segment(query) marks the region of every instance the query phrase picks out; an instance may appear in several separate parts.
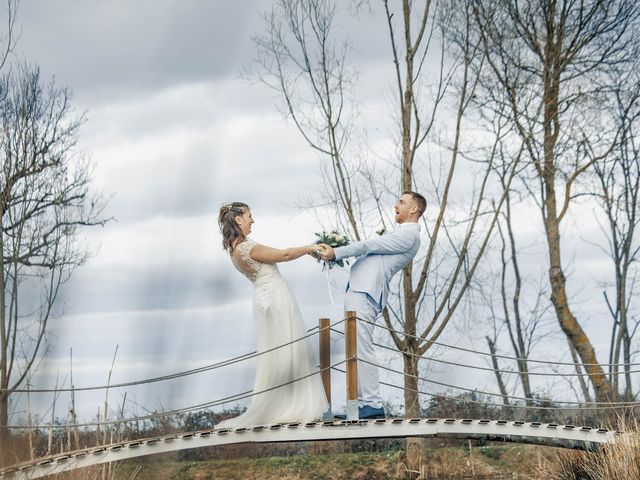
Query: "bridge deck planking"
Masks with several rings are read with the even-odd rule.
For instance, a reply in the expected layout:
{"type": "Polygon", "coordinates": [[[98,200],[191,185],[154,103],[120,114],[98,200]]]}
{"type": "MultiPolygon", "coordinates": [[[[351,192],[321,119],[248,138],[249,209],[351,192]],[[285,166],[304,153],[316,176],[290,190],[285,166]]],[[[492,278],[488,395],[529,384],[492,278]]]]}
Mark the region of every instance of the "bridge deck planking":
{"type": "Polygon", "coordinates": [[[267,443],[380,438],[425,437],[442,437],[480,439],[533,444],[587,450],[596,450],[602,445],[611,442],[620,433],[603,429],[531,422],[492,420],[415,418],[417,419],[398,419],[315,422],[304,424],[296,423],[254,426],[245,428],[212,430],[127,441],[100,447],[94,447],[40,459],[11,467],[0,472],[0,480],[29,480],[67,471],[99,464],[186,449],[245,443],[267,443]]]}

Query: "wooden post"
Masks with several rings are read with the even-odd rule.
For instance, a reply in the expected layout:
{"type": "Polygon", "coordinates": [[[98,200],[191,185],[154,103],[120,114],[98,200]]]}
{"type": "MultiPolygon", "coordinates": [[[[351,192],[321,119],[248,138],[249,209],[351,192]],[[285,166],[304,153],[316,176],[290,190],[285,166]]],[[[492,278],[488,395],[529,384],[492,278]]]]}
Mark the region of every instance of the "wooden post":
{"type": "Polygon", "coordinates": [[[358,389],[357,366],[357,347],[356,312],[347,310],[346,315],[345,331],[346,371],[347,392],[346,407],[346,420],[359,420],[358,409],[358,389]]]}
{"type": "Polygon", "coordinates": [[[331,381],[330,358],[330,318],[319,318],[319,353],[321,377],[324,387],[327,400],[330,406],[324,415],[324,419],[328,420],[332,418],[331,403],[331,381]]]}

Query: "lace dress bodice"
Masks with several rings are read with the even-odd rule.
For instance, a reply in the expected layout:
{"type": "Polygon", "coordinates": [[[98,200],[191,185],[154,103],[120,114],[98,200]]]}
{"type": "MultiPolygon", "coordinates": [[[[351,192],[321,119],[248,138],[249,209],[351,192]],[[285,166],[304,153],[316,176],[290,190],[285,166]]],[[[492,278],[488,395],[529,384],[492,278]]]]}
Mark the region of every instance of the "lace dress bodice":
{"type": "Polygon", "coordinates": [[[268,282],[274,280],[281,280],[282,277],[276,265],[257,261],[251,258],[250,253],[252,249],[258,243],[248,238],[244,241],[237,245],[231,257],[233,265],[255,285],[253,286],[263,285],[268,282]]]}

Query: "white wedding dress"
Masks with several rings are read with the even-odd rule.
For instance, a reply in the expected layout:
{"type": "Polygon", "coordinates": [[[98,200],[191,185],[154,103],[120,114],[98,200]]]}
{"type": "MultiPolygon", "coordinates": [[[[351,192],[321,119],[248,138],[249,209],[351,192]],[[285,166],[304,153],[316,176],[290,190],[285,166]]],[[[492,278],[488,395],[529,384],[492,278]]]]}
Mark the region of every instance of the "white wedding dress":
{"type": "MultiPolygon", "coordinates": [[[[243,415],[218,423],[215,428],[233,428],[291,422],[307,422],[321,419],[323,414],[329,408],[320,375],[316,366],[309,342],[311,337],[261,355],[256,358],[257,365],[253,399],[243,415]],[[261,393],[257,393],[283,384],[287,385],[261,393]],[[307,377],[292,383],[286,384],[301,377],[307,377]]],[[[263,352],[307,335],[299,307],[288,285],[275,264],[262,263],[251,259],[250,253],[256,242],[248,239],[236,246],[237,252],[231,257],[234,266],[252,282],[254,287],[254,311],[257,339],[257,352],[263,352]]]]}

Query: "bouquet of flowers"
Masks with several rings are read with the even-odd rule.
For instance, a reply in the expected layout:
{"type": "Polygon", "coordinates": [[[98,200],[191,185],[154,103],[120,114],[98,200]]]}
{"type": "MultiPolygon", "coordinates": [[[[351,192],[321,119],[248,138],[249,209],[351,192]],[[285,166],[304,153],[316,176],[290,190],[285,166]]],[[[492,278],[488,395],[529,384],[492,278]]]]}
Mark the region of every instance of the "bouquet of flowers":
{"type": "MultiPolygon", "coordinates": [[[[349,244],[350,242],[347,236],[336,231],[335,229],[330,232],[323,231],[315,234],[317,238],[315,242],[317,244],[325,244],[333,248],[345,246],[349,244]]],[[[323,269],[328,268],[330,269],[336,266],[344,267],[344,263],[348,264],[348,261],[340,259],[341,260],[335,260],[324,261],[317,255],[318,262],[323,261],[323,269]]]]}

